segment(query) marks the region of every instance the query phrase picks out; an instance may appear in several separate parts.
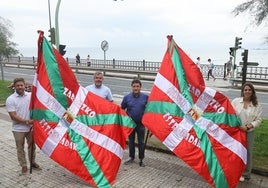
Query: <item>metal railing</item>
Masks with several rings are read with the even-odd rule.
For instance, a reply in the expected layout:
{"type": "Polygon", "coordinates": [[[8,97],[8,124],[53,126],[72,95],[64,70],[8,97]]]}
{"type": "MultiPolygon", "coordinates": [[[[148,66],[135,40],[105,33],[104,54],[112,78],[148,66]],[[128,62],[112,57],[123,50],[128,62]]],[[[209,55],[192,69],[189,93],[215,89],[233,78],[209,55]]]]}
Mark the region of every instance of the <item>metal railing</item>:
{"type": "MultiPolygon", "coordinates": [[[[81,59],[81,63],[77,64],[74,59],[70,58],[66,58],[66,60],[74,72],[82,74],[94,74],[95,71],[102,71],[105,75],[114,76],[127,77],[131,78],[136,77],[143,79],[153,80],[156,75],[161,63],[162,62],[140,61],[114,60],[116,59],[109,60],[91,59],[91,66],[87,66],[86,59],[81,59]]],[[[2,60],[2,65],[5,67],[13,67],[31,69],[36,69],[37,64],[36,60],[38,59],[35,57],[12,57],[7,59],[2,60]]],[[[255,82],[254,84],[264,85],[268,85],[268,67],[263,67],[253,66],[255,67],[248,66],[247,71],[247,81],[255,82]]],[[[213,68],[213,73],[216,78],[223,78],[224,74],[224,65],[216,65],[214,69],[213,68]]],[[[237,66],[237,69],[235,71],[235,77],[233,80],[234,84],[241,83],[242,79],[242,66],[237,66]]],[[[209,68],[209,64],[201,64],[200,70],[204,78],[206,79],[209,68]]]]}

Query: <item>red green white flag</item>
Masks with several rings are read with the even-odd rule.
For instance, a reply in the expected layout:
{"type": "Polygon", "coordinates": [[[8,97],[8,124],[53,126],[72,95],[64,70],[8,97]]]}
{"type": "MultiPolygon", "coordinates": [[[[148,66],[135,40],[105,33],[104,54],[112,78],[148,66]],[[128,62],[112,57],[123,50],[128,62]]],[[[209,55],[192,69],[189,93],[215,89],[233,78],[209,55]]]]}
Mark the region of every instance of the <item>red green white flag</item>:
{"type": "Polygon", "coordinates": [[[168,46],[160,68],[153,85],[148,101],[142,122],[158,139],[206,180],[213,187],[221,188],[230,187],[235,187],[238,183],[240,177],[245,167],[247,155],[245,133],[239,129],[241,123],[228,99],[223,94],[205,86],[202,74],[199,69],[191,59],[177,45],[171,36],[168,36],[168,46]]]}
{"type": "Polygon", "coordinates": [[[32,90],[32,98],[30,107],[32,120],[34,118],[34,138],[35,142],[42,151],[52,159],[76,175],[95,187],[110,187],[114,182],[122,160],[127,137],[132,131],[135,126],[135,124],[119,106],[108,101],[88,91],[80,85],[71,69],[65,60],[59,53],[47,40],[40,30],[38,42],[38,64],[32,90]]]}

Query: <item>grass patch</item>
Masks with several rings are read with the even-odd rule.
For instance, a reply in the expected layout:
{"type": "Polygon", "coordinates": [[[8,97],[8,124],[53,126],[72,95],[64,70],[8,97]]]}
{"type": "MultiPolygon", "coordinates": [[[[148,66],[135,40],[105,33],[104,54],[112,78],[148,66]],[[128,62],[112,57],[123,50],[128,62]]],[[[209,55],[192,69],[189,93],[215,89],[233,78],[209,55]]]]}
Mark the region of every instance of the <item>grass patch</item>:
{"type": "Polygon", "coordinates": [[[5,102],[8,96],[14,92],[10,89],[6,87],[13,81],[5,80],[0,80],[0,105],[3,104],[5,104],[5,102]]]}
{"type": "Polygon", "coordinates": [[[257,169],[264,170],[268,172],[268,120],[266,119],[264,119],[259,127],[255,129],[254,147],[253,150],[253,167],[257,169]]]}

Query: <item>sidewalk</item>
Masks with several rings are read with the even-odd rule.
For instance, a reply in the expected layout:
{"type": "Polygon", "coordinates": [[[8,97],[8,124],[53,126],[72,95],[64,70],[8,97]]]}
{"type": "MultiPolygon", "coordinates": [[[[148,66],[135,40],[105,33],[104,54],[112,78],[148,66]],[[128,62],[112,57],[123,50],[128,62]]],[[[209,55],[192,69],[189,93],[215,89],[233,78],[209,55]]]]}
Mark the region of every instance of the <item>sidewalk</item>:
{"type": "MultiPolygon", "coordinates": [[[[231,88],[240,90],[241,89],[241,85],[235,86],[232,85],[232,81],[228,80],[223,80],[223,78],[216,78],[216,79],[214,82],[213,79],[207,80],[204,78],[206,86],[209,87],[213,88],[217,90],[217,88],[231,88]]],[[[267,92],[268,91],[268,87],[256,85],[254,85],[254,87],[256,90],[257,91],[263,91],[267,92]]],[[[251,81],[249,80],[248,80],[249,82],[251,81]]]]}
{"type": "MultiPolygon", "coordinates": [[[[81,188],[90,187],[89,185],[54,162],[41,151],[37,148],[37,161],[43,169],[40,171],[33,170],[32,174],[28,173],[25,176],[20,174],[21,169],[17,161],[14,139],[11,130],[11,122],[7,113],[5,107],[0,107],[0,146],[1,150],[0,157],[1,164],[0,165],[1,170],[0,173],[0,187],[7,188],[19,188],[23,187],[36,188],[56,188],[54,187],[81,188]]],[[[174,155],[167,154],[150,150],[146,150],[145,153],[146,156],[144,160],[146,167],[139,167],[138,161],[130,165],[121,165],[117,178],[113,187],[116,188],[124,188],[128,187],[137,188],[152,188],[157,187],[162,188],[171,188],[175,187],[190,188],[196,187],[201,188],[206,188],[211,187],[201,177],[192,170],[182,161],[174,155]]],[[[252,179],[248,182],[239,183],[238,188],[268,188],[268,177],[252,174],[252,179]]],[[[126,148],[123,160],[128,159],[128,151],[126,148]]]]}

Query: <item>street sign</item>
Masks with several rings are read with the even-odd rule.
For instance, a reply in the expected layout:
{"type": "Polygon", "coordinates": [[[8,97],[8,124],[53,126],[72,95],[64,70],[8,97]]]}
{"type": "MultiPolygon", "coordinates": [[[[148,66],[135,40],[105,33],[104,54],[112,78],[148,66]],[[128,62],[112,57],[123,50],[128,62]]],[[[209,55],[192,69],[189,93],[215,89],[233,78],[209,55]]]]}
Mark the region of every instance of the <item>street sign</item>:
{"type": "MultiPolygon", "coordinates": [[[[247,62],[247,65],[250,66],[258,66],[260,64],[257,62],[247,62]]],[[[242,65],[245,63],[241,62],[238,64],[242,65]]]]}
{"type": "Polygon", "coordinates": [[[108,50],[109,45],[107,41],[105,39],[103,42],[102,40],[101,47],[104,52],[108,50]]]}

